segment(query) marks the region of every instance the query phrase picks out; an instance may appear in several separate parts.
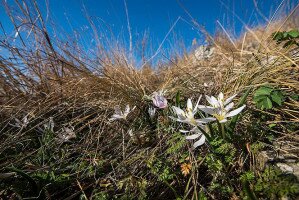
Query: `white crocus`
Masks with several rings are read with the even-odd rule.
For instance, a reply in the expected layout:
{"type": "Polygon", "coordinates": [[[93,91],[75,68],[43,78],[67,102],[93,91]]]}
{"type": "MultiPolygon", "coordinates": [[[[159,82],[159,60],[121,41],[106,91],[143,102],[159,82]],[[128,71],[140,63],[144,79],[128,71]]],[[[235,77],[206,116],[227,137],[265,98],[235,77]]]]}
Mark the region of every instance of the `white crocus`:
{"type": "Polygon", "coordinates": [[[208,97],[210,96],[206,96],[207,101],[208,101],[211,106],[198,106],[198,108],[204,112],[213,116],[215,120],[217,119],[220,123],[224,123],[227,122],[227,118],[232,117],[240,113],[246,106],[244,105],[236,109],[231,111],[232,107],[233,109],[234,104],[235,103],[231,102],[236,95],[234,95],[229,98],[225,100],[224,97],[223,93],[218,94],[218,98],[213,97],[215,96],[208,97]]]}
{"type": "Polygon", "coordinates": [[[148,112],[151,119],[154,118],[156,112],[156,108],[152,107],[149,107],[148,112]]]}
{"type": "Polygon", "coordinates": [[[128,114],[133,110],[134,110],[135,106],[131,111],[129,104],[128,106],[127,104],[124,113],[120,108],[120,106],[115,106],[115,112],[109,120],[112,121],[119,119],[126,119],[128,114]]]}
{"type": "MultiPolygon", "coordinates": [[[[230,97],[225,100],[224,97],[223,93],[222,92],[220,93],[219,94],[217,98],[213,96],[209,96],[205,95],[206,99],[210,105],[211,107],[216,108],[223,108],[228,104],[235,98],[237,94],[234,94],[234,95],[230,97]]],[[[208,105],[207,107],[209,107],[208,105]]]]}
{"type": "Polygon", "coordinates": [[[201,98],[201,96],[200,96],[197,102],[195,107],[193,108],[192,102],[191,99],[188,99],[187,102],[187,107],[185,111],[178,107],[174,106],[172,106],[173,111],[175,112],[178,118],[173,118],[175,117],[170,116],[170,118],[176,121],[189,124],[195,126],[196,126],[199,124],[208,122],[214,120],[210,118],[200,119],[195,119],[194,116],[196,114],[199,102],[201,98]]]}
{"type": "MultiPolygon", "coordinates": [[[[185,133],[193,133],[192,135],[186,136],[186,139],[189,140],[193,140],[198,138],[200,139],[196,141],[193,145],[194,148],[196,148],[204,144],[206,139],[205,135],[197,128],[199,127],[195,127],[193,128],[189,131],[184,130],[180,130],[180,132],[185,133]]],[[[203,125],[197,125],[199,126],[203,129],[205,129],[205,126],[203,125]]]]}

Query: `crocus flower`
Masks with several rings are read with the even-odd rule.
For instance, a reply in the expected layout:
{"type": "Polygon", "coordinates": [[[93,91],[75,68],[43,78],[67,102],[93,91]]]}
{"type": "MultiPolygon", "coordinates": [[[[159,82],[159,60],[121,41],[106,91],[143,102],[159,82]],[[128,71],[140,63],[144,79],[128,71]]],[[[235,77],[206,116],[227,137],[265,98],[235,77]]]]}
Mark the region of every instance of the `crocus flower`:
{"type": "Polygon", "coordinates": [[[236,95],[234,95],[229,98],[225,100],[224,97],[223,93],[220,93],[217,99],[213,96],[209,97],[210,96],[206,96],[207,101],[208,101],[211,106],[198,106],[198,108],[204,112],[213,116],[215,121],[217,119],[220,123],[224,123],[227,122],[227,118],[232,117],[240,113],[246,106],[244,105],[236,109],[231,111],[232,107],[233,109],[234,104],[235,103],[231,102],[236,95]]]}
{"type": "Polygon", "coordinates": [[[67,142],[71,139],[76,138],[76,135],[74,131],[74,127],[63,127],[62,131],[59,135],[58,133],[58,138],[59,142],[64,143],[62,142],[67,142]]]}
{"type": "MultiPolygon", "coordinates": [[[[198,138],[200,139],[196,141],[193,145],[194,148],[196,148],[204,144],[206,139],[205,135],[197,128],[199,127],[195,127],[193,128],[189,131],[184,130],[180,130],[180,132],[185,133],[193,133],[192,135],[186,136],[186,139],[189,140],[193,140],[198,138]]],[[[203,125],[197,125],[199,126],[203,129],[205,129],[205,126],[203,125]]]]}
{"type": "Polygon", "coordinates": [[[128,114],[133,110],[134,110],[135,107],[131,110],[129,105],[126,105],[125,111],[123,112],[120,108],[119,106],[115,106],[115,112],[109,120],[112,121],[119,119],[126,119],[128,114]]]}
{"type": "Polygon", "coordinates": [[[152,107],[149,107],[148,112],[151,119],[155,116],[156,108],[152,107]]]}
{"type": "Polygon", "coordinates": [[[210,105],[214,108],[224,108],[224,106],[225,106],[231,102],[235,98],[237,94],[235,94],[227,99],[225,101],[224,96],[222,92],[220,94],[219,92],[218,98],[217,98],[213,96],[209,96],[205,95],[206,99],[210,105]]]}
{"type": "Polygon", "coordinates": [[[164,92],[161,90],[158,92],[154,92],[151,97],[152,97],[153,104],[157,107],[159,108],[163,108],[162,109],[167,107],[167,100],[164,96],[164,92]]]}
{"type": "Polygon", "coordinates": [[[21,120],[20,120],[16,118],[15,119],[16,122],[14,126],[20,128],[25,128],[29,123],[28,117],[26,116],[21,120]]]}
{"type": "Polygon", "coordinates": [[[195,107],[193,109],[193,106],[190,98],[189,100],[188,98],[187,103],[187,107],[185,111],[184,112],[181,108],[174,106],[172,106],[173,111],[176,113],[178,118],[173,118],[175,117],[170,116],[170,118],[176,121],[189,124],[195,126],[202,123],[206,123],[215,119],[210,118],[200,119],[195,119],[194,116],[197,111],[199,100],[200,102],[201,97],[202,96],[200,96],[195,107]]]}

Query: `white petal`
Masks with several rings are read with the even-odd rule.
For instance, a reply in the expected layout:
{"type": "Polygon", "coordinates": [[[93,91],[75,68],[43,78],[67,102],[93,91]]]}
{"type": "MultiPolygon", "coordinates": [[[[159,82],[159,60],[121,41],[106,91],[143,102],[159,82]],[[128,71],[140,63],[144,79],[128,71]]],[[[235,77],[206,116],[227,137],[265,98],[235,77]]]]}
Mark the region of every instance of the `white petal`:
{"type": "Polygon", "coordinates": [[[180,119],[170,116],[168,117],[175,121],[180,122],[186,123],[185,122],[185,120],[180,119]]]}
{"type": "Polygon", "coordinates": [[[213,96],[211,96],[211,105],[214,107],[219,107],[220,105],[220,104],[217,99],[213,96]]]}
{"type": "Polygon", "coordinates": [[[213,115],[215,113],[215,109],[206,107],[201,107],[200,105],[199,109],[204,112],[208,114],[213,115]]]}
{"type": "Polygon", "coordinates": [[[229,104],[225,107],[225,109],[227,112],[233,108],[234,104],[233,102],[229,104]]]}
{"type": "Polygon", "coordinates": [[[213,103],[213,102],[210,96],[205,95],[206,99],[211,106],[213,103]]]}
{"type": "Polygon", "coordinates": [[[122,111],[121,110],[119,105],[118,105],[114,107],[115,111],[115,114],[119,115],[123,115],[122,111]]]}
{"type": "Polygon", "coordinates": [[[210,117],[206,118],[204,118],[196,120],[196,122],[200,124],[204,123],[208,123],[216,120],[216,118],[210,117]]]}
{"type": "Polygon", "coordinates": [[[194,135],[186,136],[187,141],[188,140],[192,140],[197,138],[200,137],[201,134],[192,134],[194,135]]]}
{"type": "Polygon", "coordinates": [[[193,108],[191,99],[189,98],[187,101],[187,110],[192,110],[193,108]]]}
{"type": "Polygon", "coordinates": [[[125,110],[124,115],[128,115],[130,111],[130,106],[128,105],[127,104],[125,110]]]}
{"type": "Polygon", "coordinates": [[[218,122],[223,123],[227,122],[227,119],[224,119],[218,122]]]}
{"type": "Polygon", "coordinates": [[[234,94],[234,95],[225,100],[224,105],[226,105],[232,101],[237,95],[238,94],[234,94]]]}
{"type": "Polygon", "coordinates": [[[221,91],[218,96],[218,100],[221,101],[223,101],[224,97],[223,93],[221,91]]]}
{"type": "Polygon", "coordinates": [[[246,106],[247,105],[244,105],[240,107],[239,108],[232,111],[227,114],[226,117],[231,117],[236,115],[240,113],[246,106]]]}
{"type": "Polygon", "coordinates": [[[191,131],[183,130],[179,130],[179,132],[184,133],[189,133],[191,131]]]}
{"type": "Polygon", "coordinates": [[[197,111],[197,107],[198,109],[199,102],[202,96],[201,94],[200,96],[193,111],[193,116],[197,111]]]}
{"type": "Polygon", "coordinates": [[[173,106],[172,107],[173,109],[176,114],[177,114],[181,119],[183,115],[184,117],[185,112],[181,109],[179,107],[173,106]]]}
{"type": "Polygon", "coordinates": [[[202,136],[198,141],[194,143],[193,147],[196,148],[199,146],[203,145],[205,142],[205,137],[203,134],[202,136]]]}
{"type": "MultiPolygon", "coordinates": [[[[202,134],[200,130],[201,129],[199,129],[196,127],[193,128],[189,131],[192,132],[193,132],[202,134]]],[[[197,125],[200,126],[202,128],[206,127],[204,126],[200,124],[201,125],[197,125]]]]}

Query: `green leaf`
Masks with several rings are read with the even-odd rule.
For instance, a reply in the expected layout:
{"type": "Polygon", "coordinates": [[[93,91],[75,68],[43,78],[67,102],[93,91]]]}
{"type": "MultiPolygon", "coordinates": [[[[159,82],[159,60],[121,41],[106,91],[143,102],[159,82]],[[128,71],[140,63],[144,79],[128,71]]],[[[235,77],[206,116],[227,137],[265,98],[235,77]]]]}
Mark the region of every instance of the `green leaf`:
{"type": "Polygon", "coordinates": [[[294,100],[299,100],[299,95],[297,94],[293,94],[289,96],[291,97],[290,98],[294,100]]]}
{"type": "Polygon", "coordinates": [[[263,107],[266,109],[271,109],[273,107],[272,100],[271,102],[270,98],[266,97],[266,99],[267,100],[263,101],[263,107]]]}
{"type": "Polygon", "coordinates": [[[283,40],[287,39],[288,35],[288,33],[287,32],[283,32],[283,40]]]}
{"type": "Polygon", "coordinates": [[[259,96],[254,96],[253,100],[254,100],[255,103],[257,103],[265,100],[267,96],[268,95],[261,95],[259,96]]]}
{"type": "Polygon", "coordinates": [[[282,105],[283,97],[282,93],[278,91],[274,91],[271,95],[271,97],[272,101],[276,103],[280,106],[282,105]]]}
{"type": "MultiPolygon", "coordinates": [[[[239,107],[245,104],[247,98],[251,91],[252,87],[249,87],[240,99],[240,100],[237,107],[239,107]]],[[[234,129],[235,129],[236,124],[238,120],[239,114],[235,116],[234,116],[228,126],[228,128],[232,135],[234,129]]]]}
{"type": "Polygon", "coordinates": [[[257,90],[256,91],[254,96],[269,95],[270,95],[273,90],[274,89],[269,87],[263,86],[261,87],[257,90]]]}
{"type": "Polygon", "coordinates": [[[275,127],[277,124],[271,123],[273,124],[269,124],[268,127],[271,128],[275,127]]]}
{"type": "Polygon", "coordinates": [[[273,40],[277,40],[278,41],[282,39],[283,37],[283,33],[281,32],[275,32],[273,35],[273,40]]]}
{"type": "Polygon", "coordinates": [[[292,30],[288,32],[288,35],[292,38],[298,38],[299,36],[299,31],[297,30],[292,30]]]}
{"type": "Polygon", "coordinates": [[[176,95],[176,106],[179,107],[180,105],[180,91],[178,91],[176,95]]]}

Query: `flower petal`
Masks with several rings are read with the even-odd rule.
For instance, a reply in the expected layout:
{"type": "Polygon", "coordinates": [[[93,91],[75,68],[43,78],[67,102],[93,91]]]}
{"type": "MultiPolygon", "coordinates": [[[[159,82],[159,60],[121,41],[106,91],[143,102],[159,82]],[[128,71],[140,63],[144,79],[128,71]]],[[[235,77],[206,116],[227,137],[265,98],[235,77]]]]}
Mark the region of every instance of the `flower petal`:
{"type": "Polygon", "coordinates": [[[234,104],[233,102],[231,103],[229,103],[225,108],[225,109],[227,112],[233,108],[234,104]]]}
{"type": "Polygon", "coordinates": [[[192,140],[197,138],[201,136],[201,134],[192,134],[194,135],[186,136],[187,141],[188,140],[192,140]]]}
{"type": "Polygon", "coordinates": [[[119,105],[118,105],[114,107],[115,113],[115,114],[119,115],[123,115],[123,114],[119,105]]]}
{"type": "Polygon", "coordinates": [[[184,133],[189,133],[191,131],[183,130],[179,130],[179,132],[184,133]]]}
{"type": "Polygon", "coordinates": [[[231,117],[236,115],[240,113],[246,106],[247,105],[244,105],[228,113],[225,117],[231,117]]]}
{"type": "Polygon", "coordinates": [[[224,98],[224,96],[222,92],[220,92],[218,96],[218,101],[222,102],[224,98]]]}
{"type": "Polygon", "coordinates": [[[184,116],[185,112],[180,108],[175,106],[172,106],[173,111],[177,114],[179,118],[184,118],[184,116]]]}
{"type": "Polygon", "coordinates": [[[227,122],[227,119],[224,119],[218,122],[223,123],[227,122]]]}
{"type": "Polygon", "coordinates": [[[216,120],[216,118],[210,117],[206,118],[198,119],[195,121],[200,124],[204,123],[208,123],[216,120]]]}
{"type": "Polygon", "coordinates": [[[214,108],[211,108],[203,106],[199,106],[198,108],[202,111],[208,114],[213,115],[215,112],[214,108]]]}
{"type": "Polygon", "coordinates": [[[190,98],[188,98],[187,103],[187,109],[188,111],[192,111],[193,109],[192,102],[190,98]]]}
{"type": "Polygon", "coordinates": [[[206,99],[210,105],[213,105],[213,102],[210,96],[205,95],[206,99]]]}
{"type": "Polygon", "coordinates": [[[193,147],[196,148],[199,146],[203,145],[205,142],[205,137],[203,134],[202,136],[198,141],[194,143],[193,147]]]}
{"type": "Polygon", "coordinates": [[[211,105],[214,107],[219,107],[220,105],[217,99],[213,96],[211,96],[211,103],[212,101],[211,105]]]}
{"type": "Polygon", "coordinates": [[[185,120],[173,117],[174,116],[170,116],[168,117],[175,121],[185,123],[185,120]]]}
{"type": "Polygon", "coordinates": [[[232,101],[237,95],[238,94],[234,94],[234,95],[225,100],[224,105],[226,105],[232,101]]]}
{"type": "Polygon", "coordinates": [[[127,104],[124,112],[124,114],[125,116],[129,114],[130,110],[130,106],[128,105],[127,104]]]}
{"type": "Polygon", "coordinates": [[[201,94],[200,97],[199,97],[195,107],[193,111],[193,116],[197,111],[197,107],[198,109],[199,102],[202,96],[201,94]]]}

